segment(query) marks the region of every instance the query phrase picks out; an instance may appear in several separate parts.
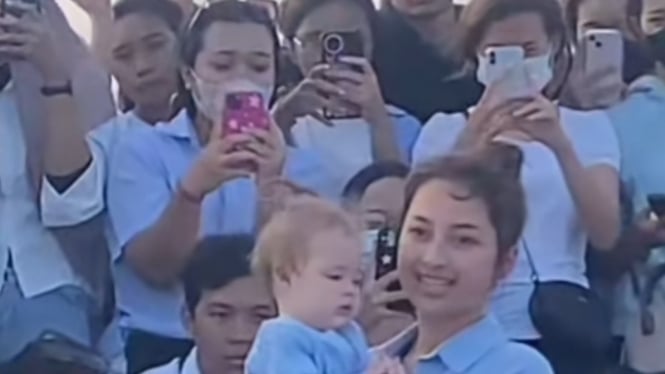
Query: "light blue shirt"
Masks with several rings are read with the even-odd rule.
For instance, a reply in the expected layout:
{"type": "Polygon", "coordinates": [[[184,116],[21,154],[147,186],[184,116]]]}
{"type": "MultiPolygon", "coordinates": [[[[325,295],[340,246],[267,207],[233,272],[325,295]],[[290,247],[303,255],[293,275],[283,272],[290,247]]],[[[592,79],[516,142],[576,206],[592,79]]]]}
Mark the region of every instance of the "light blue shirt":
{"type": "MultiPolygon", "coordinates": [[[[137,128],[131,137],[124,137],[117,145],[111,160],[108,181],[107,206],[120,253],[115,254],[115,278],[119,307],[124,316],[122,322],[123,327],[137,329],[164,336],[179,338],[189,337],[179,315],[184,304],[181,287],[165,290],[154,289],[144,282],[122,259],[122,252],[128,243],[138,235],[156,223],[169,204],[181,179],[186,175],[197,159],[202,149],[186,111],[182,112],[169,123],[160,124],[155,127],[137,128]]],[[[255,229],[257,194],[254,180],[249,179],[238,179],[226,183],[206,197],[202,205],[201,236],[231,233],[253,233],[255,229]]],[[[315,156],[301,150],[289,150],[285,167],[285,176],[291,181],[319,193],[326,184],[326,177],[321,172],[315,156]]]]}
{"type": "MultiPolygon", "coordinates": [[[[419,358],[415,374],[487,374],[491,373],[504,374],[553,374],[553,370],[547,360],[535,350],[525,345],[510,341],[497,321],[492,316],[487,316],[459,333],[449,340],[445,342],[435,351],[428,355],[419,358]]],[[[417,337],[417,324],[379,349],[384,352],[403,359],[409,353],[417,337]]]]}
{"type": "MultiPolygon", "coordinates": [[[[627,99],[620,104],[608,110],[609,115],[618,138],[622,154],[621,173],[622,179],[632,196],[634,208],[636,213],[648,208],[647,195],[655,193],[665,193],[665,83],[660,79],[654,76],[646,76],[637,80],[631,85],[627,99]]],[[[625,324],[630,315],[639,315],[638,304],[628,277],[620,283],[614,328],[616,334],[623,335],[626,329],[625,324]]],[[[657,251],[653,251],[649,263],[653,264],[665,262],[663,249],[657,251]]],[[[660,291],[665,293],[665,289],[661,284],[660,291]]]]}
{"type": "Polygon", "coordinates": [[[367,370],[370,359],[369,349],[364,335],[359,326],[353,322],[340,330],[320,331],[289,317],[279,317],[263,323],[258,332],[246,363],[246,374],[364,374],[367,370]]]}

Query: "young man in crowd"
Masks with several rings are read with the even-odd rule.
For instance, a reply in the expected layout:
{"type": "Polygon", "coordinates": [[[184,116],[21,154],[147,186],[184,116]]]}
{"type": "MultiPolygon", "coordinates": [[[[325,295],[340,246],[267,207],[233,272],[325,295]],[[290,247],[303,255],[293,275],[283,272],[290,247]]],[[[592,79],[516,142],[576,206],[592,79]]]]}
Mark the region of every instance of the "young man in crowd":
{"type": "Polygon", "coordinates": [[[426,122],[432,114],[439,112],[463,112],[478,101],[482,87],[477,83],[473,74],[469,75],[464,69],[464,62],[455,51],[457,20],[457,9],[452,0],[384,0],[379,14],[377,44],[375,51],[375,63],[379,80],[387,102],[402,108],[416,116],[422,123],[426,122]]]}
{"type": "Polygon", "coordinates": [[[251,274],[249,256],[254,244],[252,236],[247,235],[230,235],[205,238],[199,245],[183,276],[184,289],[187,306],[186,321],[196,346],[185,360],[177,359],[167,365],[147,371],[146,374],[242,374],[244,370],[244,362],[259,327],[262,322],[276,315],[276,308],[271,298],[266,282],[259,277],[251,274]]]}
{"type": "Polygon", "coordinates": [[[58,340],[63,348],[76,350],[94,347],[103,327],[101,306],[108,289],[108,257],[101,224],[95,217],[99,210],[89,204],[89,185],[97,176],[89,172],[92,161],[83,137],[87,129],[103,122],[113,114],[106,76],[95,64],[84,45],[76,39],[55,1],[43,0],[40,11],[16,8],[0,18],[0,118],[0,364],[13,363],[19,358],[34,362],[31,348],[40,343],[47,335],[58,340]],[[72,227],[71,221],[61,213],[62,197],[66,192],[71,209],[87,214],[91,221],[72,227]]]}

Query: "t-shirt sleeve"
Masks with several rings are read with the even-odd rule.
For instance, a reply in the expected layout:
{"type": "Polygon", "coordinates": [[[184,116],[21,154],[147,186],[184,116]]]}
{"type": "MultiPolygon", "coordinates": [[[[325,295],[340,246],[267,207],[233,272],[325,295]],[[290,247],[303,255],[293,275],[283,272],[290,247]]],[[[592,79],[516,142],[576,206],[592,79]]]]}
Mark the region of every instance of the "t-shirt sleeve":
{"type": "Polygon", "coordinates": [[[589,111],[587,112],[576,112],[575,115],[564,118],[567,132],[573,144],[583,166],[588,167],[604,165],[612,167],[616,170],[620,170],[620,148],[617,136],[614,128],[606,112],[602,111],[589,111]]]}
{"type": "Polygon", "coordinates": [[[418,119],[407,113],[402,111],[397,115],[393,115],[393,119],[395,126],[395,135],[401,154],[409,165],[412,161],[411,158],[414,145],[422,128],[422,124],[418,119]]]}
{"type": "Polygon", "coordinates": [[[276,321],[270,321],[262,325],[258,332],[246,363],[246,374],[317,374],[321,372],[317,367],[310,351],[311,344],[306,333],[294,326],[276,321]]]}
{"type": "Polygon", "coordinates": [[[436,114],[425,124],[418,137],[413,148],[412,161],[414,165],[431,160],[438,157],[442,157],[451,153],[461,132],[466,124],[466,117],[462,114],[436,114]]]}

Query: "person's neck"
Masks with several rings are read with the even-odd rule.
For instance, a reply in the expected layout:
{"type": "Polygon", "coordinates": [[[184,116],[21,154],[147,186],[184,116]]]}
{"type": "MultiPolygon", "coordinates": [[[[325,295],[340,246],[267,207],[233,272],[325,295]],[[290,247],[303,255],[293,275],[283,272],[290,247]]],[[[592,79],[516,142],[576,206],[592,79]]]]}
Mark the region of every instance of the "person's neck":
{"type": "Polygon", "coordinates": [[[195,132],[200,145],[204,146],[208,143],[213,124],[211,120],[208,119],[204,116],[199,113],[197,113],[194,121],[195,125],[195,132]]]}
{"type": "Polygon", "coordinates": [[[462,331],[485,317],[486,312],[483,309],[475,313],[466,313],[455,316],[448,317],[444,322],[440,315],[436,316],[426,316],[418,315],[418,335],[412,351],[413,355],[417,357],[427,355],[433,352],[443,343],[447,341],[462,331]]]}
{"type": "Polygon", "coordinates": [[[406,18],[408,22],[418,33],[421,37],[431,45],[435,47],[438,53],[443,56],[449,56],[453,48],[457,27],[457,23],[454,9],[453,6],[448,10],[431,17],[406,18]]]}
{"type": "Polygon", "coordinates": [[[169,102],[152,105],[138,106],[135,111],[136,115],[142,120],[149,124],[154,125],[160,122],[165,122],[170,120],[172,116],[171,108],[169,102]]]}

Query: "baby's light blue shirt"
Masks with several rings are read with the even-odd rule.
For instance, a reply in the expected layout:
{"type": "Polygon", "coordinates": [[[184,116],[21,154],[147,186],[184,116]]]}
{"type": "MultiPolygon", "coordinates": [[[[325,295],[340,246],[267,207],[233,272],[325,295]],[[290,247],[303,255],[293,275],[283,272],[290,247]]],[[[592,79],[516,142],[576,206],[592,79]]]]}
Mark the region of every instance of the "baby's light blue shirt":
{"type": "Polygon", "coordinates": [[[370,359],[369,347],[361,329],[354,321],[339,330],[320,331],[292,318],[283,316],[262,323],[247,360],[246,369],[246,374],[364,374],[368,367],[370,359]]]}

